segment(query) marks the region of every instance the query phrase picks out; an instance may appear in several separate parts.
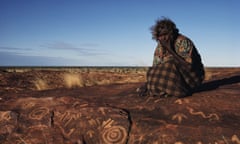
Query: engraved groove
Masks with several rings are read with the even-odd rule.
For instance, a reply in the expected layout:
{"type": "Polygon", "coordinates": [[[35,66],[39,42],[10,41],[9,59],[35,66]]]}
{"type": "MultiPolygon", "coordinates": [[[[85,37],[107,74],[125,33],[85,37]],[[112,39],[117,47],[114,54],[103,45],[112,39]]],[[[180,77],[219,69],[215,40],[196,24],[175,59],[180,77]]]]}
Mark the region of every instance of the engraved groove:
{"type": "Polygon", "coordinates": [[[102,138],[104,143],[106,144],[110,144],[115,143],[121,144],[125,143],[125,142],[127,139],[127,132],[125,128],[121,126],[112,126],[111,128],[105,129],[104,130],[102,134],[102,138]]]}

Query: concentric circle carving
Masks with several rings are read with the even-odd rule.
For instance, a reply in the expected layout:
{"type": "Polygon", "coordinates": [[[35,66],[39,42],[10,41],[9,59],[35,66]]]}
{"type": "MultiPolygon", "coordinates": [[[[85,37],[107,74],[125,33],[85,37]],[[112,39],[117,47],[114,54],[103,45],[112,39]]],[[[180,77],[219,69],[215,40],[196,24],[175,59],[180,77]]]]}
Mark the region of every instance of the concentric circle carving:
{"type": "Polygon", "coordinates": [[[127,132],[125,128],[121,126],[113,126],[107,129],[104,129],[103,133],[102,134],[102,138],[104,143],[109,144],[118,143],[116,144],[121,144],[126,142],[127,136],[127,132]]]}
{"type": "Polygon", "coordinates": [[[43,117],[49,113],[49,109],[46,107],[40,107],[35,109],[29,114],[29,116],[32,120],[33,119],[39,120],[43,118],[43,117]]]}

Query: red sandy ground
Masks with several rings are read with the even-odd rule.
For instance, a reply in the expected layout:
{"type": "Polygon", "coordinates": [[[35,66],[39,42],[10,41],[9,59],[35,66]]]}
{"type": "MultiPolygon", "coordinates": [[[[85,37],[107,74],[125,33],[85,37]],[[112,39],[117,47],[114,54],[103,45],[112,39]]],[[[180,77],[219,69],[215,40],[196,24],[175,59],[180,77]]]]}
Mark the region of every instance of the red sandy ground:
{"type": "MultiPolygon", "coordinates": [[[[2,70],[0,74],[0,143],[7,144],[31,144],[41,143],[50,144],[81,144],[86,143],[88,144],[105,143],[155,144],[240,144],[240,68],[206,68],[207,75],[204,84],[192,95],[181,99],[175,98],[139,97],[135,90],[145,81],[144,72],[91,72],[81,73],[81,79],[68,87],[64,86],[63,73],[62,71],[37,70],[17,72],[9,72],[2,70]],[[36,84],[36,77],[40,78],[48,81],[42,82],[36,84]],[[99,80],[91,83],[94,79],[99,80]]],[[[74,72],[75,75],[80,73],[74,72]]]]}

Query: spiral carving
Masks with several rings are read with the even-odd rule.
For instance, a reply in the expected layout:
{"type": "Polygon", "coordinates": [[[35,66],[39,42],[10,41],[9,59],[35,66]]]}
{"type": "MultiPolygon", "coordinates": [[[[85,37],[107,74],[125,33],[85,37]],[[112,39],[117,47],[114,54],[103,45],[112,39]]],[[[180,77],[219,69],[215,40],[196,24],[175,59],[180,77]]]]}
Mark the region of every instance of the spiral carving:
{"type": "Polygon", "coordinates": [[[122,144],[126,142],[127,136],[127,132],[125,128],[121,126],[113,126],[107,129],[104,129],[103,133],[102,134],[102,138],[104,143],[107,144],[112,144],[116,143],[117,144],[122,144]]]}

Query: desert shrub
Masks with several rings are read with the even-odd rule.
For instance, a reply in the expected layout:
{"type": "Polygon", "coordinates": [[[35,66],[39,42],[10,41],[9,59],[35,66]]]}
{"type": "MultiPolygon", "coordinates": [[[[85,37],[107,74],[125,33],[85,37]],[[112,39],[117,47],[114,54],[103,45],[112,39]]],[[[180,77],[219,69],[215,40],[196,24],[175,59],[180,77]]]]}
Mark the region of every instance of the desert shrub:
{"type": "Polygon", "coordinates": [[[42,79],[37,78],[34,82],[34,84],[37,90],[44,90],[48,89],[48,86],[46,82],[42,79]]]}
{"type": "Polygon", "coordinates": [[[75,87],[83,87],[84,85],[84,83],[82,79],[82,76],[78,74],[70,73],[65,73],[67,74],[63,74],[65,75],[63,76],[66,87],[70,88],[75,87]]]}

